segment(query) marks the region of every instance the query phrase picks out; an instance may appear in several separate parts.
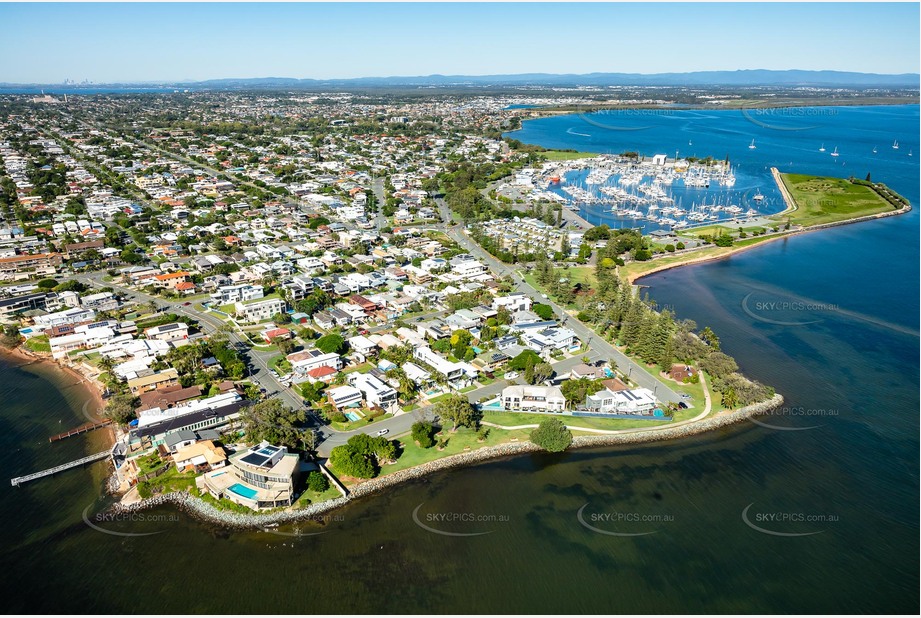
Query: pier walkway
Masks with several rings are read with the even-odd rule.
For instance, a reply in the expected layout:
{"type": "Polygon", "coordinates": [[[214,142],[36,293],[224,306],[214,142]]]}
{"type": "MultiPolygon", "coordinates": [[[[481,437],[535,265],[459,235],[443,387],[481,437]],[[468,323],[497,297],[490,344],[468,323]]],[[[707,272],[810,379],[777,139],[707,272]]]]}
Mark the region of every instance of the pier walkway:
{"type": "Polygon", "coordinates": [[[80,426],[58,434],[49,438],[49,442],[53,442],[65,439],[73,436],[82,434],[100,428],[108,426],[112,424],[112,420],[104,420],[106,421],[94,422],[90,422],[80,426]]]}
{"type": "Polygon", "coordinates": [[[24,483],[34,480],[76,467],[104,459],[110,455],[110,451],[107,450],[49,469],[24,476],[11,479],[11,486],[19,486],[24,483]]]}

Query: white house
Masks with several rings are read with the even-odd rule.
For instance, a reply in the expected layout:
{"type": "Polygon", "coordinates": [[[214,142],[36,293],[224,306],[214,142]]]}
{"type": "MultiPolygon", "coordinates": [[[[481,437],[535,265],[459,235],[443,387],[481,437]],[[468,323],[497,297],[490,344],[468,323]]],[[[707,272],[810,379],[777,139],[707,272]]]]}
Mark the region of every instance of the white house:
{"type": "Polygon", "coordinates": [[[243,321],[253,323],[261,322],[270,320],[275,315],[281,313],[285,310],[286,305],[284,300],[276,298],[270,298],[251,301],[235,303],[235,312],[238,318],[243,321]]]}
{"type": "Polygon", "coordinates": [[[559,387],[553,386],[511,385],[504,388],[502,392],[502,403],[505,410],[516,411],[563,412],[566,401],[559,387]]]}
{"type": "Polygon", "coordinates": [[[503,307],[513,313],[520,311],[530,311],[533,304],[532,298],[522,293],[511,294],[511,295],[493,298],[492,308],[496,310],[503,307]]]}
{"type": "Polygon", "coordinates": [[[355,372],[350,375],[348,383],[361,391],[369,407],[376,406],[386,410],[397,403],[397,392],[391,387],[373,375],[355,372]]]}
{"type": "Polygon", "coordinates": [[[216,292],[211,294],[211,301],[222,305],[231,303],[242,302],[264,298],[264,290],[262,286],[243,284],[237,285],[229,285],[219,287],[216,292]]]}

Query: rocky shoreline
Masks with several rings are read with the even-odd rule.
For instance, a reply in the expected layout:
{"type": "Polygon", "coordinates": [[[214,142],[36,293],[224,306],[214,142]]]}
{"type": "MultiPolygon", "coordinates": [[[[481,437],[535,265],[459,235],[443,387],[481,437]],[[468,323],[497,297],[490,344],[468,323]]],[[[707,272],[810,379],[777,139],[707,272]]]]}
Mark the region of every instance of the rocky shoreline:
{"type": "MultiPolygon", "coordinates": [[[[356,499],[371,495],[386,488],[436,472],[498,458],[542,451],[540,447],[528,442],[510,442],[447,457],[366,481],[352,487],[348,496],[310,505],[302,509],[262,514],[243,514],[222,510],[187,492],[175,492],[159,495],[127,505],[115,504],[111,510],[120,513],[127,513],[170,504],[202,520],[231,528],[252,529],[312,520],[321,521],[324,514],[337,509],[356,499]]],[[[767,412],[782,405],[784,400],[780,394],[776,394],[769,400],[745,407],[733,412],[723,412],[691,424],[653,431],[601,436],[578,436],[573,439],[573,448],[582,448],[640,443],[676,439],[715,430],[767,412]]]]}

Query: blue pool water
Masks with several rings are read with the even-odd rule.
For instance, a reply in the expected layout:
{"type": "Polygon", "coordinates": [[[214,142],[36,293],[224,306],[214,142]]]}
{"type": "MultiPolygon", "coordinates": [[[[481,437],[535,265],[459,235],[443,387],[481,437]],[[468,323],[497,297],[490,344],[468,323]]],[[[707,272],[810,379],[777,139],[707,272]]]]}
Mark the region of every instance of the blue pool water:
{"type": "Polygon", "coordinates": [[[360,418],[356,413],[352,412],[346,412],[345,415],[350,421],[356,421],[360,420],[360,418]]]}
{"type": "Polygon", "coordinates": [[[237,483],[229,487],[229,490],[238,495],[248,499],[255,499],[258,492],[253,489],[237,483]]]}

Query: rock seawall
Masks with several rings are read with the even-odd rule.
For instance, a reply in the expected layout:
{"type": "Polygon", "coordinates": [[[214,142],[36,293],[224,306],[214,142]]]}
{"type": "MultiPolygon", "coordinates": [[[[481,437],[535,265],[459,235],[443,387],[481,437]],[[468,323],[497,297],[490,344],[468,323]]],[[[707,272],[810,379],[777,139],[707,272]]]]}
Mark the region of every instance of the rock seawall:
{"type": "MultiPolygon", "coordinates": [[[[170,504],[200,519],[228,527],[248,529],[293,523],[298,521],[321,520],[321,516],[343,506],[354,499],[371,495],[386,488],[436,472],[502,457],[541,451],[540,447],[528,442],[518,442],[485,447],[440,459],[363,482],[351,487],[348,496],[310,505],[302,509],[261,514],[243,514],[222,510],[203,500],[186,492],[175,492],[159,495],[128,505],[115,504],[112,508],[115,512],[127,513],[170,504]]],[[[675,439],[710,431],[736,423],[779,407],[784,401],[780,394],[775,394],[772,399],[745,407],[733,412],[721,413],[698,422],[678,427],[630,434],[574,437],[573,444],[574,448],[641,443],[675,439]]]]}

